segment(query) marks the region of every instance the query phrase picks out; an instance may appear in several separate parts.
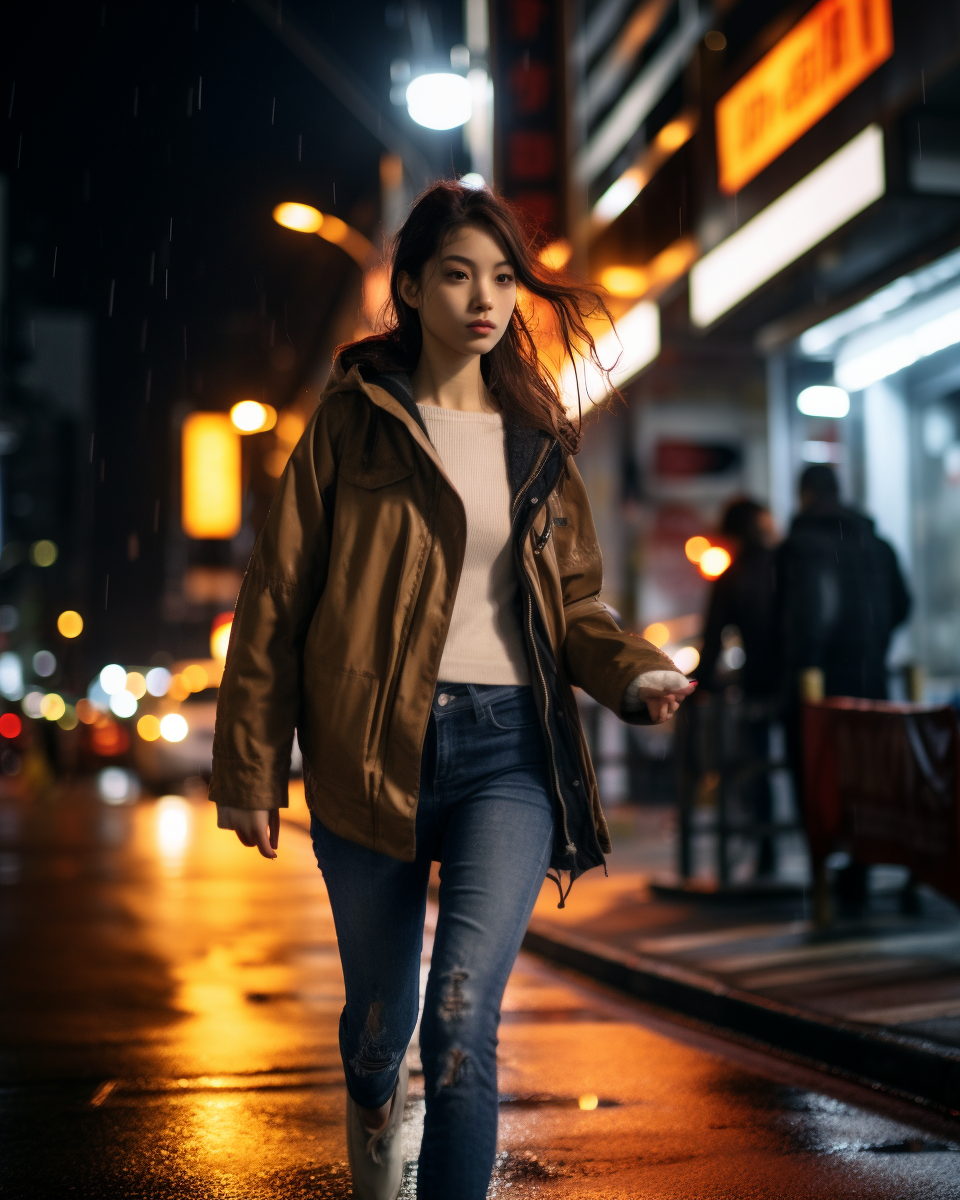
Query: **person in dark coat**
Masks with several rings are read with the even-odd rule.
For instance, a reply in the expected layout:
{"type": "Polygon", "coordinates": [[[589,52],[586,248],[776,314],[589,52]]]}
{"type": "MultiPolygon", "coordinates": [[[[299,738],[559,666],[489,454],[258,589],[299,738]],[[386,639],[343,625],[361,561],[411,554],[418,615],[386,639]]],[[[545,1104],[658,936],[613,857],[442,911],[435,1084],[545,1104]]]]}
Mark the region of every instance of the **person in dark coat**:
{"type": "MultiPolygon", "coordinates": [[[[841,504],[836,474],[828,465],[807,466],[800,478],[800,510],[777,554],[777,609],[784,668],[782,684],[788,747],[801,812],[803,807],[803,772],[799,682],[804,670],[817,667],[823,674],[824,695],[886,700],[888,693],[886,660],[892,633],[909,616],[911,601],[893,548],[876,534],[873,520],[841,504]]],[[[868,894],[868,867],[854,860],[836,877],[835,886],[839,900],[861,906],[868,894]]]]}
{"type": "MultiPolygon", "coordinates": [[[[741,802],[757,824],[769,824],[772,819],[772,798],[768,774],[760,766],[770,760],[770,721],[780,677],[775,635],[775,532],[769,511],[753,499],[745,498],[732,501],[723,515],[719,531],[732,555],[731,565],[714,581],[709,598],[700,663],[695,675],[705,690],[718,691],[736,682],[744,694],[743,718],[739,725],[742,741],[740,752],[744,759],[760,768],[741,785],[741,802]]],[[[770,877],[776,872],[776,844],[773,835],[763,832],[758,839],[757,877],[770,877]]]]}
{"type": "Polygon", "coordinates": [[[828,465],[814,465],[805,469],[800,480],[800,510],[777,554],[777,592],[785,671],[784,687],[789,695],[797,696],[799,673],[814,666],[823,672],[825,695],[887,699],[886,657],[893,632],[909,615],[911,601],[892,547],[875,533],[873,520],[841,504],[836,474],[828,465]]]}

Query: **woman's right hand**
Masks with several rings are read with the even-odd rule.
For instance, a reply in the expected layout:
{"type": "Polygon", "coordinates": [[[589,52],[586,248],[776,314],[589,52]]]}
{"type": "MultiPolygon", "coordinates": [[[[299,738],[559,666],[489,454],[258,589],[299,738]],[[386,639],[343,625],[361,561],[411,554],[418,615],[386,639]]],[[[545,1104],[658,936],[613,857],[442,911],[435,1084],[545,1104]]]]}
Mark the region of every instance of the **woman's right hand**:
{"type": "Polygon", "coordinates": [[[256,846],[262,856],[268,859],[276,859],[279,836],[279,809],[263,810],[249,810],[217,805],[217,826],[222,829],[233,830],[243,845],[249,847],[256,846]]]}

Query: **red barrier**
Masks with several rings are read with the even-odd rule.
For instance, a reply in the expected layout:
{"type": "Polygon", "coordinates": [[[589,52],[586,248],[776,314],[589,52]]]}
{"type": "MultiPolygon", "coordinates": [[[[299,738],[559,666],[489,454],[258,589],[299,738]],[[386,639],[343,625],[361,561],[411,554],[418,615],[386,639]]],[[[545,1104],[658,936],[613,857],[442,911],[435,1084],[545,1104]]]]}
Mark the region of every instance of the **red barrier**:
{"type": "Polygon", "coordinates": [[[840,698],[804,705],[803,714],[805,814],[812,857],[816,864],[841,847],[863,863],[894,863],[910,867],[915,876],[960,903],[960,730],[956,712],[952,708],[840,698]]]}

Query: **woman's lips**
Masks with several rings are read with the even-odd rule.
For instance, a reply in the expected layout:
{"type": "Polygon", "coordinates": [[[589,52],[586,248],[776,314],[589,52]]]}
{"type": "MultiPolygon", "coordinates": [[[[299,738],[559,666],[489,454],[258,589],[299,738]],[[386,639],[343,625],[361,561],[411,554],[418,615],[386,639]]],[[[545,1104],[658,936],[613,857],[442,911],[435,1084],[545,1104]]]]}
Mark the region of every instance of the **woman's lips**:
{"type": "Polygon", "coordinates": [[[468,328],[483,332],[492,331],[495,327],[492,322],[484,321],[476,321],[468,325],[468,328]]]}

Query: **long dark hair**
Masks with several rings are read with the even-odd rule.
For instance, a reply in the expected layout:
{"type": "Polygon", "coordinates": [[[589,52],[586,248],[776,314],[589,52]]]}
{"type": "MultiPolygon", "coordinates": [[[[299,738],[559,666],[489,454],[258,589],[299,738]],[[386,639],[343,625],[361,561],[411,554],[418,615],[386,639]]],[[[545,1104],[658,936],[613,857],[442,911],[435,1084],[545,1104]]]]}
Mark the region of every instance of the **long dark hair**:
{"type": "MultiPolygon", "coordinates": [[[[564,352],[571,361],[586,357],[606,376],[585,318],[599,312],[611,319],[605,304],[596,292],[544,267],[535,255],[534,239],[515,210],[502,198],[487,188],[473,189],[452,181],[438,181],[419,196],[394,242],[390,284],[392,307],[386,331],[337,348],[336,355],[345,370],[355,366],[373,373],[415,369],[422,351],[422,334],[418,311],[405,303],[398,288],[401,272],[419,282],[425,264],[435,255],[450,232],[468,225],[485,230],[502,248],[514,270],[518,285],[550,305],[564,352]]],[[[541,429],[559,439],[569,453],[578,451],[581,431],[569,420],[556,381],[540,361],[533,336],[518,303],[501,341],[480,359],[482,379],[505,413],[519,424],[541,429]]]]}

